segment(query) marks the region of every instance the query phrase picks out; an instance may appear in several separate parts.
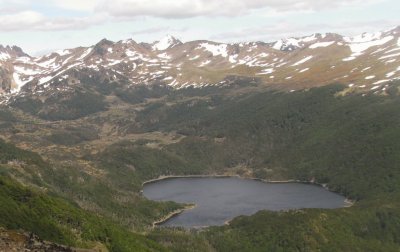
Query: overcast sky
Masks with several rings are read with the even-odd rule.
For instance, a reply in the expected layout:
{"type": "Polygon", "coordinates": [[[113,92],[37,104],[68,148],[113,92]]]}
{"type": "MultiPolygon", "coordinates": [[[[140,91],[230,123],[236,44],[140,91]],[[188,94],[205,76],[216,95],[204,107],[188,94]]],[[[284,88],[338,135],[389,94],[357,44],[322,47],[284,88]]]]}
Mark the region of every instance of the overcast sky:
{"type": "Polygon", "coordinates": [[[224,42],[254,41],[259,40],[267,42],[290,36],[303,36],[318,32],[334,32],[346,35],[354,35],[364,32],[380,31],[400,25],[400,0],[248,0],[242,1],[232,0],[77,0],[0,0],[0,45],[18,45],[33,56],[60,49],[92,45],[104,38],[116,41],[129,38],[139,41],[149,42],[159,39],[165,35],[170,34],[184,41],[199,39],[207,39],[224,42]]]}

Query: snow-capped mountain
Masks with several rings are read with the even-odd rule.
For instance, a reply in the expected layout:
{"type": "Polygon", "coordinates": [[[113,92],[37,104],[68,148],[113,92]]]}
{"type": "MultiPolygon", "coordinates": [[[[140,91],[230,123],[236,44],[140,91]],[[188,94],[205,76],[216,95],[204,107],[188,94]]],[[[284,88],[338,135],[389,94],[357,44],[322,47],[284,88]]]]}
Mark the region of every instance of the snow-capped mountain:
{"type": "Polygon", "coordinates": [[[154,42],[152,45],[152,49],[154,50],[161,51],[172,48],[173,47],[182,44],[182,42],[174,37],[170,35],[167,35],[159,41],[154,42]]]}
{"type": "Polygon", "coordinates": [[[0,59],[1,61],[5,61],[12,58],[27,56],[28,55],[24,53],[22,49],[16,46],[11,46],[13,47],[8,46],[4,47],[5,46],[0,45],[0,59]]]}
{"type": "Polygon", "coordinates": [[[127,87],[142,84],[154,84],[167,85],[175,88],[198,87],[213,85],[229,85],[228,76],[245,76],[259,79],[262,83],[286,89],[298,89],[335,83],[347,84],[351,89],[384,91],[386,83],[394,79],[400,78],[400,26],[387,31],[374,33],[366,33],[353,37],[346,37],[336,34],[316,34],[300,38],[289,38],[270,43],[260,42],[236,43],[230,44],[207,41],[194,41],[183,43],[170,35],[151,44],[145,43],[138,43],[131,39],[114,42],[105,39],[90,47],[81,47],[59,51],[40,57],[32,57],[26,54],[18,47],[0,47],[0,89],[4,96],[8,94],[19,95],[25,93],[43,93],[54,90],[67,90],[95,76],[115,82],[123,82],[127,87]]]}

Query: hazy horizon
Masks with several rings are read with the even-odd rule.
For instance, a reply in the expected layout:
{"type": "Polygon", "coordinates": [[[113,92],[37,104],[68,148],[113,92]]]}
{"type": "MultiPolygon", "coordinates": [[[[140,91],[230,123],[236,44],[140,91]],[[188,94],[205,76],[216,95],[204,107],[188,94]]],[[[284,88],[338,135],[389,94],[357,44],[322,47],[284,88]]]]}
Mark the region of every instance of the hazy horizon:
{"type": "Polygon", "coordinates": [[[0,44],[5,45],[17,45],[29,54],[36,56],[61,49],[92,45],[104,38],[115,41],[131,38],[138,42],[152,42],[158,40],[168,33],[183,41],[202,39],[224,42],[259,41],[269,42],[282,38],[309,35],[315,33],[333,32],[348,36],[352,36],[366,32],[371,32],[385,30],[400,25],[398,14],[400,10],[400,2],[392,0],[372,0],[362,1],[358,0],[318,1],[305,0],[301,1],[285,0],[278,1],[272,0],[268,1],[252,0],[244,2],[228,0],[216,1],[196,0],[198,1],[178,0],[163,1],[157,0],[150,3],[142,0],[117,0],[113,1],[97,0],[87,0],[83,2],[75,0],[66,1],[52,0],[33,1],[29,0],[0,0],[0,29],[2,36],[0,44]]]}

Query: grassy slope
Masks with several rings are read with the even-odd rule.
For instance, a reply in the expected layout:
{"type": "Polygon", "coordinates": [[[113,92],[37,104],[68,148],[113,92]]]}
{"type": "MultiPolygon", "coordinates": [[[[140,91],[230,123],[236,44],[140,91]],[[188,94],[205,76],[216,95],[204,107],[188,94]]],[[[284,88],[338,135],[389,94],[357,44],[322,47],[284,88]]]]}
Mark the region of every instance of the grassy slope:
{"type": "MultiPolygon", "coordinates": [[[[95,245],[95,242],[100,242],[106,245],[112,251],[131,251],[132,249],[136,251],[161,251],[165,249],[153,242],[140,235],[132,233],[107,219],[95,215],[82,209],[66,200],[49,194],[25,187],[7,175],[0,175],[0,226],[10,229],[23,229],[34,233],[38,235],[43,239],[63,244],[75,246],[88,247],[95,245]]],[[[0,167],[0,173],[6,173],[6,168],[8,161],[17,160],[26,162],[26,166],[42,166],[46,164],[37,154],[19,149],[10,144],[0,141],[0,160],[2,164],[0,167]]]]}
{"type": "Polygon", "coordinates": [[[386,203],[380,207],[373,203],[368,206],[361,204],[351,209],[327,210],[312,209],[304,211],[293,211],[281,213],[262,211],[251,217],[237,217],[228,227],[216,227],[207,232],[207,236],[216,249],[220,251],[398,251],[400,247],[400,237],[398,233],[400,229],[400,214],[398,202],[386,203]]]}
{"type": "Polygon", "coordinates": [[[85,158],[94,162],[107,172],[107,183],[92,182],[95,178],[85,178],[84,185],[70,181],[71,171],[50,175],[63,191],[70,190],[69,194],[84,197],[95,195],[96,204],[110,212],[116,211],[127,218],[137,218],[136,224],[143,224],[160,214],[160,209],[173,209],[176,205],[164,206],[141,200],[131,204],[107,204],[107,199],[124,190],[140,190],[141,183],[145,180],[167,174],[192,174],[233,172],[238,173],[252,172],[252,176],[270,179],[294,179],[309,180],[313,178],[322,183],[327,183],[333,189],[359,201],[354,208],[335,210],[307,210],[299,212],[277,213],[263,212],[251,217],[238,218],[229,226],[217,228],[198,234],[175,230],[153,231],[148,237],[176,251],[209,251],[213,247],[223,251],[257,251],[267,247],[272,250],[295,251],[323,250],[342,251],[350,247],[352,251],[375,250],[387,251],[399,249],[399,205],[391,201],[399,198],[400,172],[399,164],[400,136],[398,111],[400,101],[395,83],[390,96],[362,95],[334,96],[341,90],[342,86],[330,86],[292,93],[272,92],[253,93],[235,96],[224,96],[224,90],[215,89],[203,90],[199,93],[194,90],[180,90],[167,96],[168,105],[162,102],[146,105],[144,110],[137,112],[134,131],[141,132],[163,131],[168,132],[176,131],[187,136],[181,142],[150,149],[144,141],[114,143],[100,153],[85,158]],[[112,184],[112,191],[106,183],[112,184]]]}

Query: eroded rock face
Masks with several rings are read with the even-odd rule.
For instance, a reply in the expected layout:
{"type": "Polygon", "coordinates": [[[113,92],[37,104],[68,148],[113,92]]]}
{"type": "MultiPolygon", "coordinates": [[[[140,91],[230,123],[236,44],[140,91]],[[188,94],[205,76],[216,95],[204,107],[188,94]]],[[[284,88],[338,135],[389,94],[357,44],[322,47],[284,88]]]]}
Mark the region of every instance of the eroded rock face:
{"type": "Polygon", "coordinates": [[[0,252],[13,252],[11,251],[20,252],[22,251],[27,252],[62,252],[90,252],[95,250],[80,249],[68,247],[45,241],[44,241],[37,236],[31,233],[12,231],[7,230],[3,229],[0,229],[0,252]]]}

